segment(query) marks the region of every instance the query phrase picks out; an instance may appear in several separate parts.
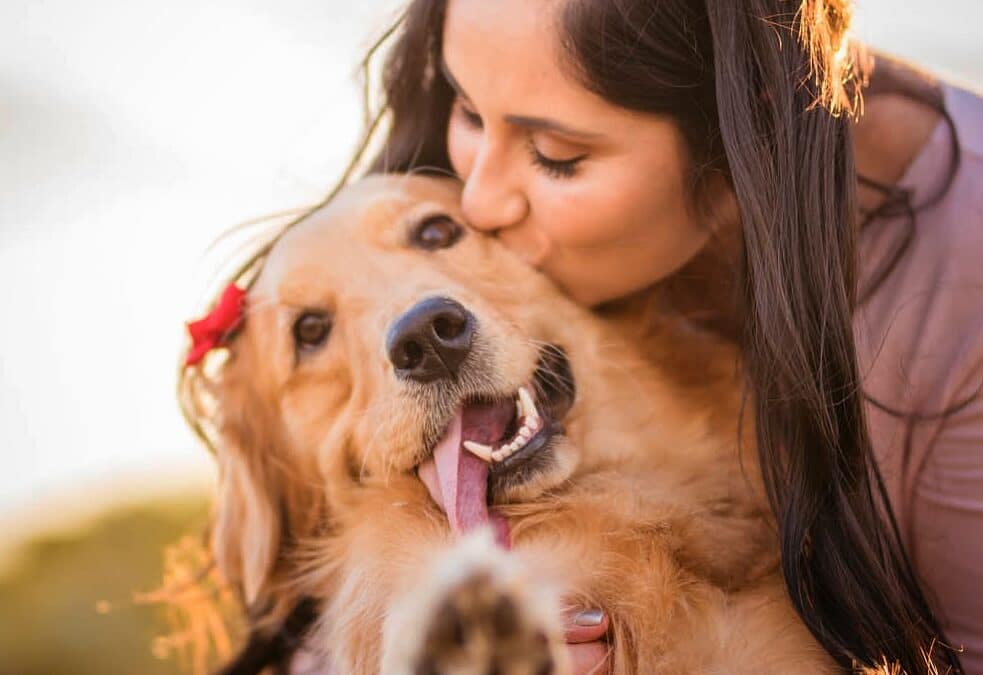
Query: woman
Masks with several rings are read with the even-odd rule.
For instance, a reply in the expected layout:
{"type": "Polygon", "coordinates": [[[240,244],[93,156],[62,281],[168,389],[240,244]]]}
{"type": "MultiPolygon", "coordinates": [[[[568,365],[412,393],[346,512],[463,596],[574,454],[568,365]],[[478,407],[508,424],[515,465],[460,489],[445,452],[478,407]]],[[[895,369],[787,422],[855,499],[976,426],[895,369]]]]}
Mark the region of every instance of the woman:
{"type": "MultiPolygon", "coordinates": [[[[384,87],[392,124],[371,171],[431,170],[455,173],[464,180],[463,207],[473,227],[497,236],[579,301],[601,311],[629,311],[655,299],[741,344],[754,410],[763,473],[780,526],[784,578],[793,604],[817,638],[844,665],[897,661],[908,673],[929,672],[928,660],[944,672],[983,673],[983,396],[976,396],[983,378],[983,272],[976,258],[983,252],[983,101],[877,56],[862,118],[863,55],[849,43],[849,0],[803,0],[799,8],[785,0],[497,0],[415,0],[386,63],[384,87]],[[964,645],[962,667],[951,645],[964,645]]],[[[571,618],[568,640],[581,672],[604,670],[604,612],[589,609],[571,618]]]]}

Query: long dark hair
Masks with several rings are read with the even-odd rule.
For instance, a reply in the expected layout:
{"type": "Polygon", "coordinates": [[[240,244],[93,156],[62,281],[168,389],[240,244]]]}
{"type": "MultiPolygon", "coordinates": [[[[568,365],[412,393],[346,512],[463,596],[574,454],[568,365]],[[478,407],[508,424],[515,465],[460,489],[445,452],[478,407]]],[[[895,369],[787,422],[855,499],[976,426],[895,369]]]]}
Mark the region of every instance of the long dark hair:
{"type": "MultiPolygon", "coordinates": [[[[555,15],[562,60],[583,85],[612,103],[633,110],[671,115],[681,127],[693,156],[693,184],[698,189],[714,171],[727,179],[738,201],[743,239],[742,260],[736,272],[745,375],[751,396],[762,474],[779,527],[784,579],[795,608],[817,639],[844,667],[873,666],[887,659],[908,672],[962,672],[957,656],[947,645],[907,558],[873,455],[866,425],[852,330],[856,291],[857,176],[853,160],[850,113],[856,109],[864,79],[849,41],[850,0],[743,0],[565,0],[555,15]]],[[[451,171],[445,135],[453,94],[439,67],[446,0],[413,0],[383,66],[384,113],[390,125],[382,146],[368,165],[369,172],[422,170],[451,171]]]]}

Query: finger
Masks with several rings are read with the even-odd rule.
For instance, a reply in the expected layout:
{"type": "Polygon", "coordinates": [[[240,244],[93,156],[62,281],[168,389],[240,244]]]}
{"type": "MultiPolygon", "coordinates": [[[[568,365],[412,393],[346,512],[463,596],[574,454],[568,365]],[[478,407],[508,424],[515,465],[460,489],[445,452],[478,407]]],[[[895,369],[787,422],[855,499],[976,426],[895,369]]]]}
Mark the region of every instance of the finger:
{"type": "Polygon", "coordinates": [[[590,642],[601,639],[607,632],[609,625],[607,614],[599,609],[588,609],[586,610],[569,610],[564,613],[565,625],[565,640],[569,643],[577,643],[590,642]]]}
{"type": "Polygon", "coordinates": [[[314,653],[301,649],[296,652],[291,660],[289,668],[289,675],[334,675],[334,671],[330,665],[317,657],[314,653]]]}
{"type": "Polygon", "coordinates": [[[610,660],[609,656],[610,648],[608,644],[600,641],[568,645],[568,650],[573,668],[571,672],[575,675],[610,675],[610,660]]]}

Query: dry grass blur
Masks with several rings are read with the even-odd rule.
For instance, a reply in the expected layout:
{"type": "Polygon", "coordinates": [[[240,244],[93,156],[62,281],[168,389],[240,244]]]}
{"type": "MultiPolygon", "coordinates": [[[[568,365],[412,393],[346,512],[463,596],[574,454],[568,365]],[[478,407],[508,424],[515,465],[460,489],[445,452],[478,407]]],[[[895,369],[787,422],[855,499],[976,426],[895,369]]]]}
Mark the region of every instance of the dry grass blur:
{"type": "Polygon", "coordinates": [[[164,675],[204,671],[231,650],[236,634],[227,629],[216,608],[231,606],[231,598],[224,594],[210,575],[199,579],[195,575],[205,566],[199,535],[207,522],[208,500],[204,496],[156,500],[146,504],[118,507],[83,529],[69,533],[42,535],[26,544],[0,578],[0,675],[94,675],[119,674],[164,675]]]}

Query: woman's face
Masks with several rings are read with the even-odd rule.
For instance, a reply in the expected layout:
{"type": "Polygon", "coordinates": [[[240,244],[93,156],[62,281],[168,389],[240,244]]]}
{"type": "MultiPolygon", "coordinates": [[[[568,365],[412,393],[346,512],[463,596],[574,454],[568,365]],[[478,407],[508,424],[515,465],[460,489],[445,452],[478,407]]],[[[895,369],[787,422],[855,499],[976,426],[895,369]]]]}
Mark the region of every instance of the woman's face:
{"type": "Polygon", "coordinates": [[[591,305],[624,296],[670,275],[690,259],[705,245],[711,230],[699,217],[690,187],[688,150],[678,126],[667,116],[634,112],[616,107],[587,90],[563,70],[553,18],[558,4],[554,1],[505,0],[450,0],[444,30],[443,71],[457,92],[448,128],[448,146],[452,167],[465,182],[462,210],[475,228],[496,234],[505,244],[548,275],[579,303],[591,305]]]}

